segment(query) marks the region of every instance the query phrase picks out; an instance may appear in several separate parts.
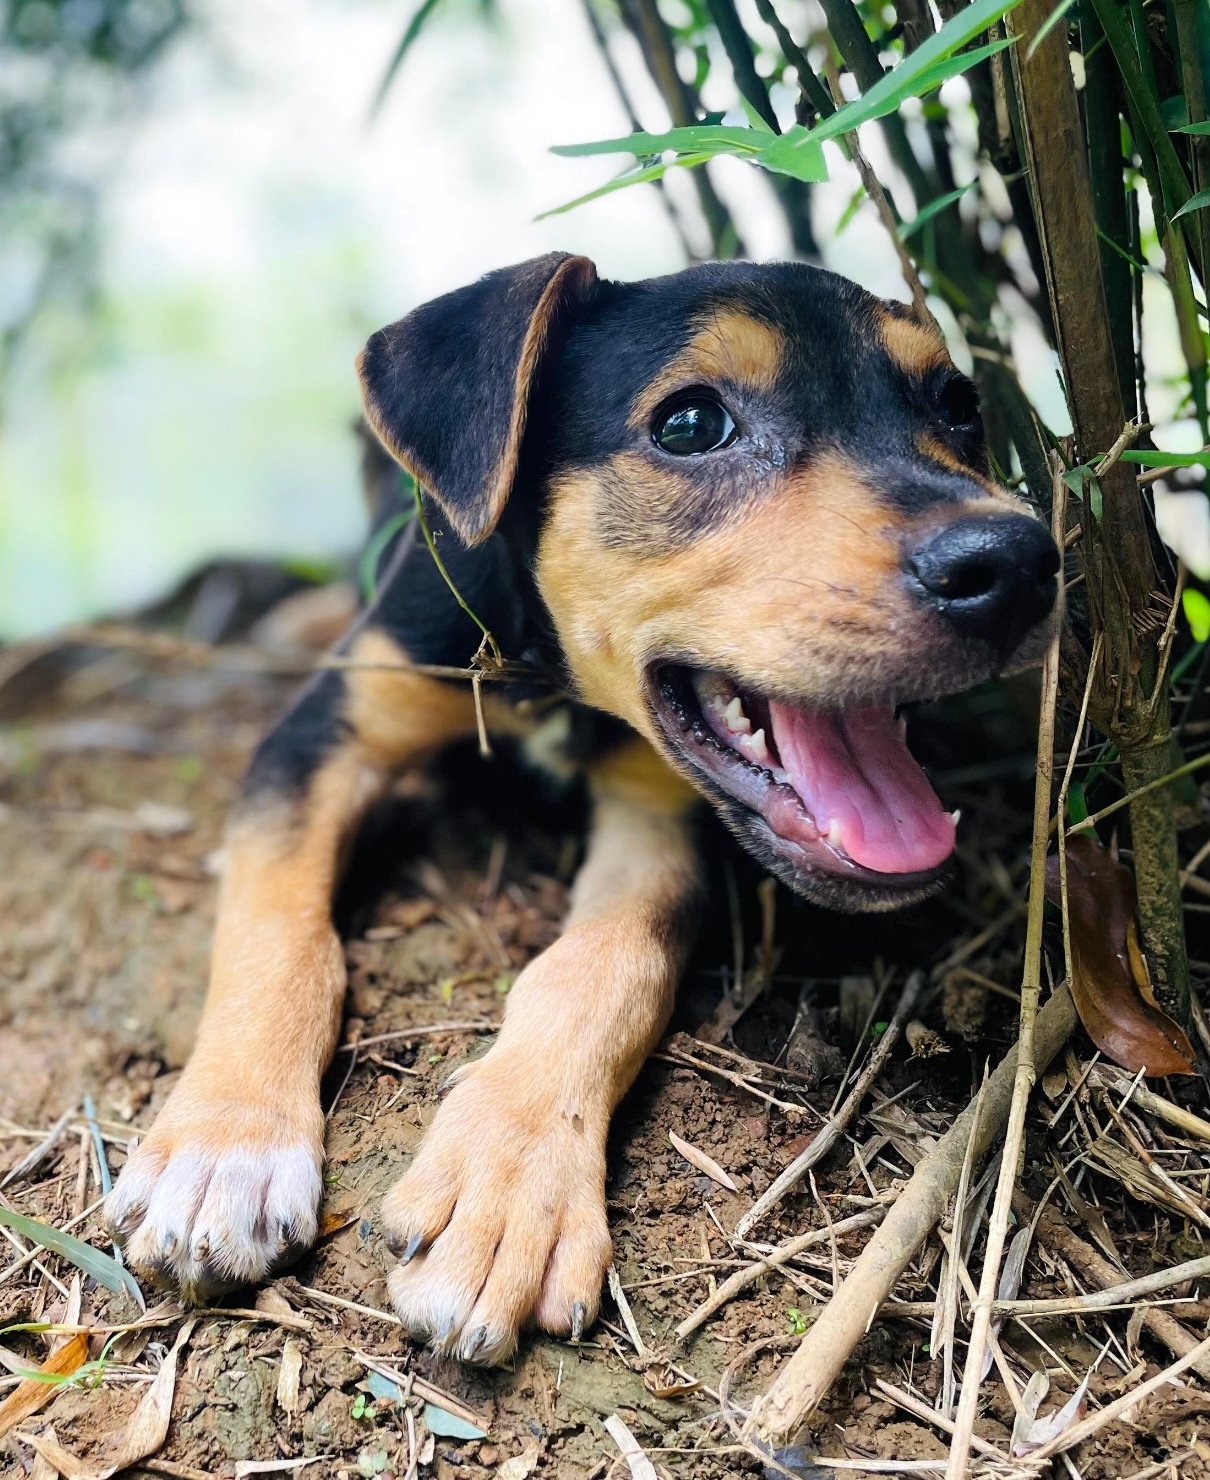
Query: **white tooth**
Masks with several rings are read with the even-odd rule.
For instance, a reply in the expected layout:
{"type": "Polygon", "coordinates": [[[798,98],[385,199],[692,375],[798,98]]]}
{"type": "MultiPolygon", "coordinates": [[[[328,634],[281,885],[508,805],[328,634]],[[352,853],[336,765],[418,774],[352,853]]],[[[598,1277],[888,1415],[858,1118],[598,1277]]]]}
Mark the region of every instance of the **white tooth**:
{"type": "Polygon", "coordinates": [[[764,764],[768,759],[769,754],[763,728],[749,735],[743,735],[738,742],[741,752],[750,759],[760,764],[764,764]]]}
{"type": "Polygon", "coordinates": [[[745,714],[741,698],[736,694],[722,711],[722,719],[732,733],[748,733],[751,729],[751,722],[745,714]]]}
{"type": "Polygon", "coordinates": [[[840,849],[842,846],[842,831],[840,822],[834,818],[828,824],[825,835],[828,842],[833,848],[840,849]]]}
{"type": "Polygon", "coordinates": [[[956,809],[949,813],[956,827],[961,819],[961,809],[956,809]]]}
{"type": "Polygon", "coordinates": [[[907,722],[906,717],[902,715],[898,717],[897,724],[898,732],[901,739],[906,741],[907,731],[907,722]]]}

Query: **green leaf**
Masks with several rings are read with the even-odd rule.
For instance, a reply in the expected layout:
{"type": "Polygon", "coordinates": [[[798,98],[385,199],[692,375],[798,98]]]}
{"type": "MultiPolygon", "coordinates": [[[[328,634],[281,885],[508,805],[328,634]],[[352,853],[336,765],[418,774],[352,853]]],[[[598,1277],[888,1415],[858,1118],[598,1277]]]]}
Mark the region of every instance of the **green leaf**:
{"type": "Polygon", "coordinates": [[[660,162],[626,172],[605,185],[562,205],[540,214],[535,220],[543,220],[569,211],[579,206],[634,184],[649,182],[660,179],[673,165],[688,168],[706,161],[710,156],[703,154],[683,156],[673,161],[660,162]]]}
{"type": "Polygon", "coordinates": [[[1210,468],[1210,446],[1195,452],[1184,453],[1170,452],[1153,449],[1129,449],[1121,453],[1121,460],[1146,467],[1203,467],[1210,468]]]}
{"type": "Polygon", "coordinates": [[[430,1432],[438,1436],[466,1440],[487,1438],[485,1431],[440,1407],[430,1402],[426,1402],[423,1412],[423,1419],[430,1432]]]}
{"type": "Polygon", "coordinates": [[[1198,136],[1210,135],[1210,120],[1204,120],[1200,122],[1181,125],[1172,131],[1190,135],[1200,135],[1198,136]]]}
{"type": "Polygon", "coordinates": [[[105,1288],[115,1293],[127,1293],[142,1307],[142,1294],[132,1276],[112,1257],[74,1237],[34,1218],[0,1207],[0,1222],[28,1240],[65,1258],[105,1288]]]}
{"type": "Polygon", "coordinates": [[[828,170],[817,131],[809,131],[796,126],[761,150],[756,161],[767,170],[810,183],[818,183],[828,180],[828,170]]]}
{"type": "Polygon", "coordinates": [[[922,95],[1012,42],[1009,38],[955,57],[962,48],[1015,8],[1022,0],[975,0],[972,4],[959,11],[894,69],[886,74],[859,98],[846,105],[816,127],[814,132],[822,138],[834,137],[863,123],[895,110],[908,98],[922,95]]]}
{"type": "Polygon", "coordinates": [[[378,114],[407,54],[419,36],[424,26],[441,0],[423,0],[408,24],[393,54],[375,95],[370,112],[371,119],[378,114]]]}
{"type": "Polygon", "coordinates": [[[1053,29],[1063,19],[1074,4],[1074,0],[1060,0],[1059,4],[1055,7],[1034,36],[1031,41],[1026,54],[1026,61],[1032,58],[1038,48],[1053,29]]]}
{"type": "Polygon", "coordinates": [[[1192,635],[1197,643],[1203,643],[1210,639],[1210,601],[1203,592],[1194,588],[1187,588],[1182,594],[1182,607],[1192,635]]]}
{"type": "Polygon", "coordinates": [[[863,184],[859,185],[850,198],[836,225],[833,235],[834,239],[839,237],[851,223],[861,206],[867,198],[863,184]]]}
{"type": "Polygon", "coordinates": [[[1075,826],[1084,821],[1089,814],[1086,799],[1086,789],[1084,783],[1076,781],[1071,784],[1068,795],[1068,817],[1070,826],[1075,826]]]}
{"type": "Polygon", "coordinates": [[[1172,220],[1176,220],[1190,213],[1200,210],[1210,208],[1210,186],[1191,197],[1173,214],[1172,220]]]}
{"type": "Polygon", "coordinates": [[[641,159],[670,151],[683,152],[757,153],[770,135],[768,130],[715,124],[700,124],[671,129],[661,134],[637,132],[625,137],[580,144],[553,146],[550,152],[563,157],[581,157],[612,153],[629,153],[641,159]]]}
{"type": "Polygon", "coordinates": [[[904,242],[931,219],[938,215],[977,186],[978,180],[972,180],[967,184],[943,195],[930,202],[910,221],[900,226],[898,233],[899,239],[904,242]]]}

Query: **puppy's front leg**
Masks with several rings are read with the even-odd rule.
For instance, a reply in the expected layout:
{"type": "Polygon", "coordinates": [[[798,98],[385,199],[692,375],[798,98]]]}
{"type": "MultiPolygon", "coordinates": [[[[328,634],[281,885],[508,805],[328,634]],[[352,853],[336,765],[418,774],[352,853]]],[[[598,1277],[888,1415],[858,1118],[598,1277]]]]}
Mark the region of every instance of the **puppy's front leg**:
{"type": "Polygon", "coordinates": [[[695,795],[644,742],[634,739],[597,766],[591,777],[596,811],[587,857],[575,885],[564,935],[520,974],[509,995],[502,1032],[487,1056],[465,1069],[441,1108],[413,1164],[385,1200],[383,1215],[388,1244],[402,1261],[389,1280],[393,1302],[408,1329],[464,1360],[495,1364],[508,1358],[527,1324],[573,1338],[595,1317],[610,1246],[605,1207],[605,1144],[610,1117],[666,1025],[690,936],[698,880],[690,817],[695,795]]]}
{"type": "Polygon", "coordinates": [[[344,957],[331,920],[331,901],[348,842],[363,812],[396,767],[416,761],[456,734],[473,732],[475,714],[469,691],[389,667],[403,656],[384,634],[370,629],[352,650],[372,667],[326,676],[307,693],[261,747],[249,777],[248,794],[229,831],[208,994],[194,1053],[148,1136],[126,1166],[105,1208],[106,1220],[136,1269],[196,1302],[217,1291],[257,1280],[314,1241],[322,1183],[323,1118],[319,1095],[320,1078],[335,1046],[345,985],[344,957]]]}

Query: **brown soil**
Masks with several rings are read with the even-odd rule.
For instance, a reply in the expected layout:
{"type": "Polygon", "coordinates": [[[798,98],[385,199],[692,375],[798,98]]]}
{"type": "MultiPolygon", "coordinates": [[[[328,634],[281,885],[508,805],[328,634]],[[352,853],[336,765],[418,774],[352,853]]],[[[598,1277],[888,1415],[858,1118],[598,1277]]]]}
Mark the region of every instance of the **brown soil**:
{"type": "MultiPolygon", "coordinates": [[[[326,1084],[331,1110],[324,1237],[315,1252],[278,1284],[265,1321],[203,1315],[183,1354],[168,1437],[158,1460],[225,1477],[238,1461],[321,1455],[304,1476],[406,1475],[411,1423],[429,1476],[617,1476],[625,1468],[601,1421],[619,1413],[664,1475],[710,1480],[760,1472],[758,1462],[735,1449],[716,1394],[721,1373],[739,1358],[731,1400],[742,1404],[767,1382],[821,1293],[861,1248],[862,1233],[752,1287],[678,1350],[671,1330],[737,1262],[726,1232],[811,1135],[835,1085],[804,1091],[802,1077],[766,1070],[778,1107],[715,1075],[655,1059],[619,1114],[611,1146],[609,1200],[617,1266],[648,1354],[638,1356],[613,1305],[579,1348],[541,1337],[527,1340],[510,1371],[466,1371],[412,1347],[392,1321],[317,1301],[308,1289],[388,1311],[376,1207],[417,1146],[449,1069],[485,1041],[474,1031],[429,1031],[429,1024],[498,1019],[511,976],[555,935],[580,844],[575,806],[544,798],[528,781],[485,787],[483,767],[467,761],[435,777],[410,776],[368,829],[341,904],[351,977],[345,1040],[415,1032],[338,1058],[326,1084]],[[428,1455],[418,1405],[373,1398],[359,1353],[417,1374],[482,1415],[487,1439],[436,1438],[428,1455]],[[671,1129],[715,1159],[739,1186],[732,1194],[695,1170],[668,1142],[671,1129]],[[287,1337],[302,1351],[299,1408],[288,1415],[275,1397],[287,1337]],[[271,1317],[290,1308],[310,1321],[294,1335],[271,1317]],[[745,1361],[746,1349],[771,1337],[782,1341],[745,1361]]],[[[188,1049],[203,990],[222,823],[254,741],[290,690],[282,679],[77,648],[42,660],[12,685],[0,741],[0,1177],[86,1092],[94,1097],[113,1173],[172,1088],[188,1049]]],[[[812,1428],[820,1454],[905,1460],[944,1456],[943,1439],[871,1390],[878,1375],[933,1396],[941,1378],[925,1322],[876,1323],[812,1428]]],[[[991,1001],[991,1034],[974,1053],[951,1035],[948,1056],[910,1060],[900,1051],[881,1087],[908,1117],[903,1135],[867,1147],[864,1171],[847,1142],[817,1173],[819,1196],[838,1220],[905,1175],[923,1134],[947,1125],[987,1053],[998,1057],[1011,1033],[1012,1006],[991,1001]]],[[[814,959],[869,972],[877,950],[898,971],[935,961],[954,945],[954,911],[832,937],[809,953],[800,937],[825,918],[778,901],[779,982],[735,1028],[736,1051],[765,1064],[779,1060],[796,1010],[791,973],[814,959]]],[[[1179,1452],[1185,1476],[1207,1474],[1204,1407],[1191,1386],[1104,1432],[1075,1458],[1087,1480],[1127,1474],[1179,1452]]],[[[64,1446],[85,1453],[122,1425],[145,1388],[124,1375],[150,1372],[180,1322],[174,1317],[145,1349],[119,1348],[110,1378],[95,1388],[64,1388],[44,1412],[64,1446]]],[[[77,1127],[5,1194],[10,1206],[61,1225],[100,1195],[77,1127]]],[[[714,1010],[731,951],[725,889],[675,1027],[690,1031],[714,1010]]],[[[49,1278],[29,1269],[6,1281],[0,1262],[0,1326],[57,1316],[64,1300],[49,1278]]],[[[1082,1337],[1071,1322],[1040,1332],[1081,1376],[1105,1340],[1099,1324],[1082,1337]]],[[[774,1242],[823,1221],[811,1190],[787,1200],[758,1235],[774,1242]]],[[[133,1319],[132,1302],[86,1283],[84,1318],[99,1324],[133,1319]]],[[[923,1015],[938,1033],[974,1009],[953,980],[923,1015]]],[[[1013,1411],[993,1377],[980,1432],[1005,1444],[1013,1411]]],[[[979,962],[1006,985],[1018,969],[1016,924],[979,962]]],[[[1067,1293],[1066,1271],[1046,1257],[1031,1264],[1023,1294],[1067,1293]]],[[[931,1299],[936,1261],[928,1254],[900,1282],[899,1299],[931,1299]]],[[[30,1475],[33,1452],[12,1435],[0,1440],[0,1475],[30,1475]]],[[[0,1345],[36,1364],[47,1356],[42,1337],[0,1331],[0,1345]]],[[[755,935],[754,879],[741,869],[737,887],[750,943],[755,935]]],[[[1121,1367],[1102,1366],[1091,1387],[1094,1402],[1114,1394],[1121,1367]]],[[[1154,1237],[1148,1211],[1130,1219],[1123,1248],[1154,1237]]],[[[987,892],[986,871],[958,885],[960,903],[987,892]]],[[[1057,1390],[1072,1387],[1038,1346],[1021,1351],[1049,1362],[1057,1390]]],[[[835,1002],[835,981],[820,981],[820,1003],[835,1002]]],[[[48,1271],[67,1281],[71,1266],[49,1257],[48,1271]]],[[[84,1235],[105,1246],[91,1220],[84,1235]]]]}

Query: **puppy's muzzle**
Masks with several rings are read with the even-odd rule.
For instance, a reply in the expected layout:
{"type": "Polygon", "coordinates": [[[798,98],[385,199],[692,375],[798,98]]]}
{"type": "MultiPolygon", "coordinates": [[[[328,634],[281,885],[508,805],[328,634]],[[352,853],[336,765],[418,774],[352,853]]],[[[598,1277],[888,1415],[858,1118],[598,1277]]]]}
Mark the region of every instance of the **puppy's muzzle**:
{"type": "Polygon", "coordinates": [[[1055,606],[1060,558],[1056,545],[1044,525],[1025,515],[962,518],[931,534],[905,555],[908,582],[919,600],[936,612],[957,635],[988,643],[994,655],[993,667],[1001,667],[1029,632],[1047,618],[1055,606]]]}

